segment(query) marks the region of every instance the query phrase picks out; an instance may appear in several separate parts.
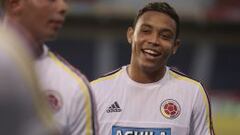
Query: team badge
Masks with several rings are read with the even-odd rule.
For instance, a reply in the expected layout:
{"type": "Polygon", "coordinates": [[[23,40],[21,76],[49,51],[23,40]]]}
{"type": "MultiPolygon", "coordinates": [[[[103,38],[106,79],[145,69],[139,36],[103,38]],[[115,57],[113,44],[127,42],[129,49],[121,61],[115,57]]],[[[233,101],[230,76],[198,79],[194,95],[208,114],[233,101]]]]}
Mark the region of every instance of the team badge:
{"type": "Polygon", "coordinates": [[[60,95],[57,91],[51,90],[49,90],[45,92],[47,97],[47,100],[51,109],[55,112],[57,112],[62,108],[63,104],[62,99],[60,95]]]}
{"type": "Polygon", "coordinates": [[[165,118],[172,119],[173,119],[177,118],[180,114],[181,110],[180,106],[177,101],[176,101],[172,99],[168,99],[164,101],[163,102],[160,107],[160,110],[162,114],[165,118]]]}

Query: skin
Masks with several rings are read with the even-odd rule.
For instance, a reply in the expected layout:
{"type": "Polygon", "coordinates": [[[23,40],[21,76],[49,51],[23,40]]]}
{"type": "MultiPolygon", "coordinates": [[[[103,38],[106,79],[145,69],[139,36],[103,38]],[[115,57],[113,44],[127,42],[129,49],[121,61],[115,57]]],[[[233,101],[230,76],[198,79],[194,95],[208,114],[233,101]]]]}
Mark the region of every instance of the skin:
{"type": "Polygon", "coordinates": [[[151,83],[160,80],[163,76],[166,70],[166,64],[170,56],[176,53],[177,50],[180,45],[180,40],[176,38],[176,24],[174,20],[169,16],[163,13],[155,11],[147,11],[139,18],[134,29],[133,27],[128,28],[127,35],[128,42],[131,44],[132,48],[131,60],[130,64],[128,68],[128,73],[131,79],[137,82],[144,83],[151,83]]]}
{"type": "Polygon", "coordinates": [[[5,11],[4,18],[3,20],[5,24],[10,25],[9,24],[17,30],[29,44],[36,56],[37,56],[41,55],[43,50],[42,49],[44,42],[54,38],[55,37],[62,26],[64,22],[66,13],[68,6],[65,0],[7,0],[5,6],[5,11]]]}

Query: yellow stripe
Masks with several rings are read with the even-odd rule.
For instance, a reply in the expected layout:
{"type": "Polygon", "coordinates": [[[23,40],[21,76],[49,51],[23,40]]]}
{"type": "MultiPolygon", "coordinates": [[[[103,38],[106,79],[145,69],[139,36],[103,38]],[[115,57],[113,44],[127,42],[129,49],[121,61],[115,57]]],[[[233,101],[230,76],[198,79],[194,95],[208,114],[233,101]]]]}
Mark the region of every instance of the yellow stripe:
{"type": "Polygon", "coordinates": [[[209,135],[211,131],[210,123],[209,104],[207,96],[201,84],[198,82],[189,78],[185,77],[175,73],[172,71],[168,72],[175,78],[180,80],[184,80],[193,84],[197,85],[202,95],[206,108],[207,121],[208,123],[207,122],[209,129],[209,135]]]}
{"type": "Polygon", "coordinates": [[[115,78],[123,72],[123,69],[120,70],[115,73],[114,74],[103,77],[97,79],[91,82],[91,84],[95,84],[99,82],[107,80],[111,80],[115,78]]]}
{"type": "Polygon", "coordinates": [[[92,120],[91,113],[92,115],[91,110],[91,102],[90,95],[88,89],[88,88],[83,80],[74,72],[70,69],[57,58],[53,53],[49,52],[49,56],[54,60],[56,64],[60,66],[62,68],[68,73],[75,79],[76,79],[80,87],[80,91],[81,89],[84,95],[85,98],[86,96],[86,106],[84,112],[85,110],[86,116],[86,135],[90,135],[92,133],[91,128],[92,130],[92,123],[91,118],[92,120]]]}

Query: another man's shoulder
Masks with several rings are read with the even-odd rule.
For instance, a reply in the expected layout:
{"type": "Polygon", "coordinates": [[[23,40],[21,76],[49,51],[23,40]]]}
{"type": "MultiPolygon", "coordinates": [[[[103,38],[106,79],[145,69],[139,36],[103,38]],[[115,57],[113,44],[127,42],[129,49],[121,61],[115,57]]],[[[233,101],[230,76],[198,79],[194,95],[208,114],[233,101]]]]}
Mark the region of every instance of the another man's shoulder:
{"type": "Polygon", "coordinates": [[[84,75],[77,69],[74,67],[63,58],[59,55],[55,54],[51,52],[49,54],[50,57],[54,62],[56,66],[54,67],[59,69],[55,69],[57,70],[60,71],[55,73],[56,77],[55,79],[58,83],[62,83],[71,86],[75,86],[77,85],[84,88],[88,87],[89,82],[88,81],[84,75]]]}

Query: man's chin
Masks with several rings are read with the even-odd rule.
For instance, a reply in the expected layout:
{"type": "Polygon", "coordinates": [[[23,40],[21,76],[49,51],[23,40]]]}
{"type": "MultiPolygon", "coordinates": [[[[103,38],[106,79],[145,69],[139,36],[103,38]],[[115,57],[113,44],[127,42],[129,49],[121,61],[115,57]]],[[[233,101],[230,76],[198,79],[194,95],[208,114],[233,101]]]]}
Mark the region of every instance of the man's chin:
{"type": "Polygon", "coordinates": [[[161,70],[161,66],[151,63],[144,63],[146,64],[142,64],[142,66],[141,66],[143,71],[147,73],[155,73],[161,70]]]}
{"type": "Polygon", "coordinates": [[[51,41],[56,39],[58,35],[57,33],[51,33],[53,34],[49,34],[46,39],[46,41],[51,41]]]}

